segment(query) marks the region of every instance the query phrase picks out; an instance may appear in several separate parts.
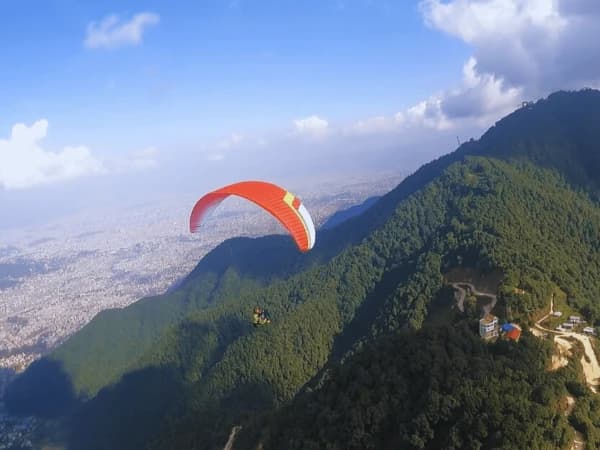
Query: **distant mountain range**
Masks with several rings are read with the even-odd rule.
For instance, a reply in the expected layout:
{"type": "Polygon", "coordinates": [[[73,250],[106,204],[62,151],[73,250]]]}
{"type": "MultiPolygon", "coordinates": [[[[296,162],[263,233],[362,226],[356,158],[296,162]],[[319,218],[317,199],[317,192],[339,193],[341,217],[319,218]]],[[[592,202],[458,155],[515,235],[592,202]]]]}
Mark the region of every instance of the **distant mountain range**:
{"type": "Polygon", "coordinates": [[[205,257],[177,289],[165,295],[143,299],[122,310],[104,311],[49,356],[37,362],[9,386],[5,402],[11,412],[60,419],[64,447],[76,449],[222,449],[234,424],[242,427],[233,447],[237,449],[385,449],[568,448],[577,429],[591,447],[600,446],[600,402],[583,384],[577,359],[560,371],[545,370],[553,346],[525,332],[520,342],[483,343],[476,334],[480,311],[475,302],[462,313],[453,307],[454,292],[447,279],[467,273],[472,283],[493,281],[498,300],[493,312],[503,320],[518,321],[525,330],[545,310],[552,295],[593,324],[600,324],[600,176],[600,92],[593,90],[556,93],[500,120],[478,140],[462,144],[455,152],[428,163],[387,194],[337,216],[320,231],[314,251],[300,255],[287,236],[229,239],[205,257]],[[254,305],[267,308],[273,324],[255,330],[249,320],[254,305]],[[576,399],[573,409],[566,408],[569,397],[576,399]]]}

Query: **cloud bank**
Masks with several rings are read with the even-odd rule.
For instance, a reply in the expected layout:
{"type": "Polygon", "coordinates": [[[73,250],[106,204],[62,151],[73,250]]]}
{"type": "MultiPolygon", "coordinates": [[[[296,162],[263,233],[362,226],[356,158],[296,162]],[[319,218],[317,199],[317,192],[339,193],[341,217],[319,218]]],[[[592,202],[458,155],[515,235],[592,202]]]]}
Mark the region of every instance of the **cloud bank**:
{"type": "Polygon", "coordinates": [[[0,139],[0,185],[7,189],[27,188],[35,185],[78,177],[85,175],[103,173],[105,169],[102,163],[94,157],[86,146],[66,147],[58,152],[47,151],[41,147],[40,142],[46,137],[48,122],[43,119],[33,123],[30,127],[21,123],[14,125],[8,139],[0,139]]]}
{"type": "Polygon", "coordinates": [[[142,171],[159,168],[159,165],[157,160],[158,154],[158,150],[154,147],[148,147],[140,150],[133,151],[124,159],[112,161],[106,164],[109,168],[110,172],[126,172],[142,171]]]}
{"type": "Polygon", "coordinates": [[[8,138],[0,140],[0,187],[7,189],[23,189],[45,184],[93,175],[100,175],[154,169],[158,166],[157,159],[157,149],[150,147],[131,153],[124,158],[103,161],[94,156],[88,147],[83,145],[75,146],[66,146],[59,151],[51,151],[43,147],[42,142],[47,135],[48,122],[45,118],[35,122],[30,126],[20,123],[14,125],[8,138]]]}
{"type": "Polygon", "coordinates": [[[316,115],[312,115],[312,116],[304,118],[294,120],[295,131],[298,135],[302,135],[312,137],[317,137],[324,136],[327,132],[329,128],[329,124],[327,120],[323,119],[316,115]]]}
{"type": "Polygon", "coordinates": [[[473,56],[465,65],[463,86],[440,97],[442,114],[451,119],[468,117],[500,115],[517,106],[519,100],[531,100],[561,89],[579,89],[583,87],[598,87],[600,79],[600,42],[597,38],[600,34],[600,3],[596,0],[456,0],[445,2],[438,0],[424,0],[419,4],[426,24],[430,27],[460,39],[473,48],[473,56]]]}
{"type": "MultiPolygon", "coordinates": [[[[348,135],[373,135],[421,130],[445,131],[488,127],[496,120],[517,108],[522,101],[538,99],[560,89],[600,88],[600,39],[600,2],[595,0],[422,0],[419,5],[425,25],[461,40],[472,48],[473,54],[463,65],[463,75],[459,83],[391,116],[380,116],[364,119],[344,128],[343,132],[348,135]]],[[[337,133],[329,128],[330,136],[337,133]]]]}
{"type": "Polygon", "coordinates": [[[160,15],[150,12],[143,12],[134,15],[129,21],[121,22],[118,16],[114,15],[108,16],[99,23],[95,22],[88,23],[84,45],[88,48],[92,49],[105,48],[110,49],[129,45],[131,46],[138,45],[142,42],[143,34],[146,28],[159,23],[160,19],[160,15]]]}

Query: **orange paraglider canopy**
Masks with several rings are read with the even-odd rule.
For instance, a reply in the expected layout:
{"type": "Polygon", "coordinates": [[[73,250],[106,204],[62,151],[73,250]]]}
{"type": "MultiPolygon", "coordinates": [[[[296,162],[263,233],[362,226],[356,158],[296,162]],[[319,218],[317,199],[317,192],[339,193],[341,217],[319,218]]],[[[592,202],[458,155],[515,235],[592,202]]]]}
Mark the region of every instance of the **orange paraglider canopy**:
{"type": "Polygon", "coordinates": [[[229,185],[206,194],[195,205],[190,216],[190,232],[197,232],[204,218],[226,198],[232,195],[244,198],[256,204],[264,209],[277,219],[288,231],[297,245],[300,251],[305,252],[311,249],[315,242],[315,231],[314,224],[310,215],[299,199],[286,190],[274,184],[261,181],[244,181],[229,185]]]}

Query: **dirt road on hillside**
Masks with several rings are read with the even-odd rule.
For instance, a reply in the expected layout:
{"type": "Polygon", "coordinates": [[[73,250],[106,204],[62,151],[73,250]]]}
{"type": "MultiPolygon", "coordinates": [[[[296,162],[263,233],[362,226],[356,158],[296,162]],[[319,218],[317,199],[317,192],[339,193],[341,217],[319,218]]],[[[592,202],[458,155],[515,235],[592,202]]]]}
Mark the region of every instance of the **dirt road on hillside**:
{"type": "Polygon", "coordinates": [[[592,345],[591,337],[584,334],[574,332],[551,330],[542,326],[541,323],[553,313],[553,302],[554,296],[552,296],[550,304],[550,312],[535,323],[534,327],[547,333],[551,333],[554,337],[554,341],[564,350],[568,344],[570,350],[573,344],[562,337],[568,337],[573,338],[581,342],[584,348],[584,356],[582,356],[581,361],[586,381],[591,390],[597,394],[600,383],[600,366],[592,345]]]}
{"type": "Polygon", "coordinates": [[[571,351],[572,343],[560,336],[555,336],[553,341],[557,344],[558,353],[552,356],[552,370],[556,370],[563,367],[567,366],[569,359],[568,359],[571,355],[571,351]]]}
{"type": "Polygon", "coordinates": [[[462,286],[467,286],[473,295],[480,297],[487,297],[493,299],[490,303],[484,306],[485,313],[491,312],[496,304],[497,300],[497,296],[494,294],[483,292],[477,291],[474,285],[468,282],[456,282],[451,284],[453,288],[458,291],[458,296],[455,295],[457,306],[460,311],[464,313],[464,302],[466,295],[466,289],[462,286]]]}

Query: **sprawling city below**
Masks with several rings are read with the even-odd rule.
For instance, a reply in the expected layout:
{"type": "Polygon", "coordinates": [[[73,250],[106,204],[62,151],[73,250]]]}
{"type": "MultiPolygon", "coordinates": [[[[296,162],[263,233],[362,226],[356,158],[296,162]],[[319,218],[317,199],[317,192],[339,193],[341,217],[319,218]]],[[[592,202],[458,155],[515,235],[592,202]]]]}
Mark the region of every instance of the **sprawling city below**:
{"type": "MultiPolygon", "coordinates": [[[[125,307],[139,298],[162,293],[192,270],[201,257],[225,239],[236,236],[254,236],[284,232],[277,221],[254,205],[232,198],[223,203],[203,225],[200,234],[189,234],[188,219],[192,203],[186,199],[136,207],[121,211],[91,211],[37,228],[3,231],[0,246],[0,373],[19,372],[36,359],[53,348],[92,319],[101,309],[125,307]]],[[[379,180],[355,179],[338,185],[318,186],[302,190],[302,200],[310,211],[317,227],[337,211],[359,203],[370,197],[384,193],[399,182],[399,176],[390,176],[379,180]]]]}

